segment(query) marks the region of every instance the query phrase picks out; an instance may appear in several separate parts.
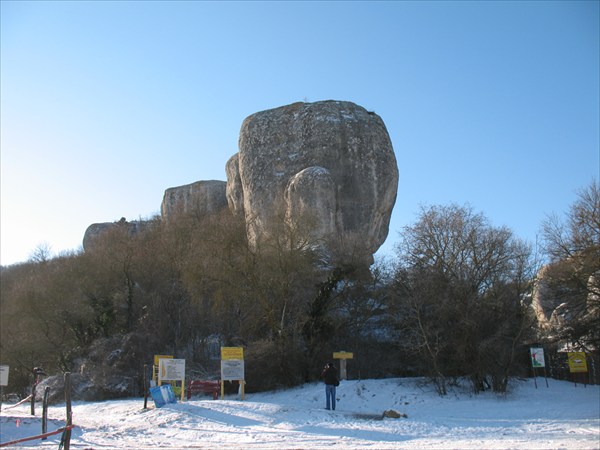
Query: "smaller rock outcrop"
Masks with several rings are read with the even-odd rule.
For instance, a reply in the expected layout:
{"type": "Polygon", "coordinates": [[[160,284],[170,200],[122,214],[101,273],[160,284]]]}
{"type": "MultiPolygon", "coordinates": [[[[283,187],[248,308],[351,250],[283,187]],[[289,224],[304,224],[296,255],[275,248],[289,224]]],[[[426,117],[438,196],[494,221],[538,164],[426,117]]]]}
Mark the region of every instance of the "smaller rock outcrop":
{"type": "Polygon", "coordinates": [[[148,226],[148,222],[140,220],[138,221],[128,221],[123,217],[118,221],[114,222],[96,223],[90,225],[85,231],[83,241],[83,249],[87,251],[93,246],[95,240],[100,236],[111,230],[120,229],[126,230],[129,235],[132,236],[142,231],[148,226]]]}
{"type": "Polygon", "coordinates": [[[196,217],[201,217],[217,213],[228,207],[226,192],[226,182],[215,180],[210,180],[206,181],[199,181],[182,186],[169,188],[165,190],[161,207],[161,215],[164,220],[168,220],[177,214],[190,214],[196,217]]]}

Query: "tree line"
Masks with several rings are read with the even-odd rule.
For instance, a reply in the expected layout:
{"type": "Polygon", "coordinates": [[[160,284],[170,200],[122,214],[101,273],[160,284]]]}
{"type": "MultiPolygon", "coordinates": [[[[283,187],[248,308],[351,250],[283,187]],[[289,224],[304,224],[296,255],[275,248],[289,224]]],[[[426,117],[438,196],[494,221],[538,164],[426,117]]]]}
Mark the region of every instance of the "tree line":
{"type": "Polygon", "coordinates": [[[138,373],[148,354],[169,354],[186,359],[186,367],[208,374],[216,372],[215,351],[220,345],[244,347],[249,391],[289,386],[317,379],[322,363],[331,359],[332,350],[348,350],[357,354],[348,369],[354,377],[427,376],[442,396],[457,378],[468,378],[475,393],[488,388],[504,393],[510,377],[528,375],[527,347],[532,343],[573,343],[597,356],[600,318],[600,187],[595,181],[581,191],[565,218],[549,217],[542,226],[543,249],[548,261],[548,282],[554,295],[568,304],[567,322],[554,329],[540,329],[529,303],[541,263],[531,244],[516,237],[509,228],[493,226],[486,217],[468,206],[448,205],[422,207],[415,223],[402,229],[394,256],[367,268],[348,262],[342,265],[325,265],[308,226],[292,227],[282,219],[268,239],[258,245],[248,245],[244,221],[227,214],[200,217],[183,213],[166,222],[157,217],[150,219],[143,232],[130,234],[126,226],[116,226],[99,236],[87,250],[48,259],[46,250],[40,248],[27,263],[1,268],[0,360],[11,367],[11,386],[16,392],[28,389],[31,368],[42,365],[48,374],[74,370],[98,340],[118,336],[136,336],[145,349],[130,356],[131,375],[138,373]]]}

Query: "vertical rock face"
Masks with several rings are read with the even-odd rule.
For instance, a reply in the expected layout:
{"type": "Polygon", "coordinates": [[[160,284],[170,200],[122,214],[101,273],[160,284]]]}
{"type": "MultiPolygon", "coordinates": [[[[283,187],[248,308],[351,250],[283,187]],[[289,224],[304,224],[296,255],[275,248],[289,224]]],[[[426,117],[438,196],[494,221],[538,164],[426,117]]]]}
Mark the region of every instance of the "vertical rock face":
{"type": "Polygon", "coordinates": [[[397,163],[386,128],[380,117],[351,102],[325,101],[313,103],[298,103],[252,114],[242,124],[239,140],[239,153],[230,159],[227,166],[227,198],[232,212],[245,215],[250,242],[256,243],[268,235],[272,222],[278,217],[285,216],[289,221],[296,222],[310,214],[314,225],[315,238],[322,240],[330,253],[341,256],[351,247],[360,250],[368,260],[384,241],[387,236],[391,212],[395,202],[398,183],[397,163]]]}
{"type": "Polygon", "coordinates": [[[226,184],[224,181],[211,180],[209,181],[200,181],[190,184],[177,187],[169,188],[165,191],[161,207],[161,214],[163,219],[167,220],[174,215],[179,213],[186,214],[190,214],[200,217],[215,213],[227,207],[226,184]]]}

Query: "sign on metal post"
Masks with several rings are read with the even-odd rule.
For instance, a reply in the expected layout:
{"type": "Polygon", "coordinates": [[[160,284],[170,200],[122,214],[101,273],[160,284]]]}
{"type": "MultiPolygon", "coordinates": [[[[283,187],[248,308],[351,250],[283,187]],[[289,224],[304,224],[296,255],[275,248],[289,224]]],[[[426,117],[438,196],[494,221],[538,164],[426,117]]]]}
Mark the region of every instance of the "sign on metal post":
{"type": "Polygon", "coordinates": [[[530,348],[530,353],[532,365],[533,368],[540,368],[545,367],[545,363],[544,352],[543,348],[532,348],[534,347],[530,348]]]}
{"type": "Polygon", "coordinates": [[[536,369],[543,369],[547,387],[549,387],[547,378],[546,374],[544,352],[544,348],[532,347],[530,349],[530,355],[532,367],[534,378],[534,383],[537,390],[536,369]]]}
{"type": "MultiPolygon", "coordinates": [[[[584,374],[588,372],[586,356],[585,352],[568,352],[567,354],[570,373],[572,373],[575,384],[576,386],[576,374],[580,373],[584,374]]],[[[587,384],[584,380],[584,383],[587,388],[587,384]]],[[[582,376],[585,377],[585,375],[582,376]]]]}
{"type": "Polygon", "coordinates": [[[243,347],[221,347],[221,398],[224,399],[224,381],[239,381],[241,390],[241,395],[243,401],[245,392],[245,373],[243,347]]]}
{"type": "Polygon", "coordinates": [[[587,365],[586,356],[585,352],[568,352],[568,360],[570,371],[571,373],[584,372],[588,372],[587,365]]]}

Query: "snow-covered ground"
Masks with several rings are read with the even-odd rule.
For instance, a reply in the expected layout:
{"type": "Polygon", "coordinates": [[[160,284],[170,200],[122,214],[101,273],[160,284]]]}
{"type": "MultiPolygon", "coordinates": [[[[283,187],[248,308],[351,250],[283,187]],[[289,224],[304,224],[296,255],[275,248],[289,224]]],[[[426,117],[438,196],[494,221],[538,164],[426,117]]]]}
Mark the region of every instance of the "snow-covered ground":
{"type": "MultiPolygon", "coordinates": [[[[76,426],[72,431],[71,449],[152,449],[156,448],[183,449],[187,448],[218,449],[322,449],[327,448],[366,449],[600,449],[600,386],[587,386],[548,379],[549,387],[539,377],[537,390],[532,380],[514,382],[510,393],[500,397],[488,391],[475,397],[465,389],[456,388],[446,397],[440,397],[420,379],[398,379],[343,381],[337,392],[339,400],[336,411],[324,410],[324,385],[310,384],[289,390],[246,395],[244,402],[234,397],[218,400],[201,397],[156,408],[150,397],[145,411],[142,398],[89,403],[73,403],[73,421],[76,426]],[[381,419],[382,411],[393,409],[408,416],[400,419],[381,419]]],[[[31,416],[29,403],[13,407],[5,402],[0,415],[0,443],[41,434],[41,404],[36,404],[36,416],[31,416]]],[[[65,405],[49,407],[48,432],[65,425],[65,405]]],[[[58,448],[60,434],[43,441],[38,440],[21,443],[9,448],[58,448]]]]}

